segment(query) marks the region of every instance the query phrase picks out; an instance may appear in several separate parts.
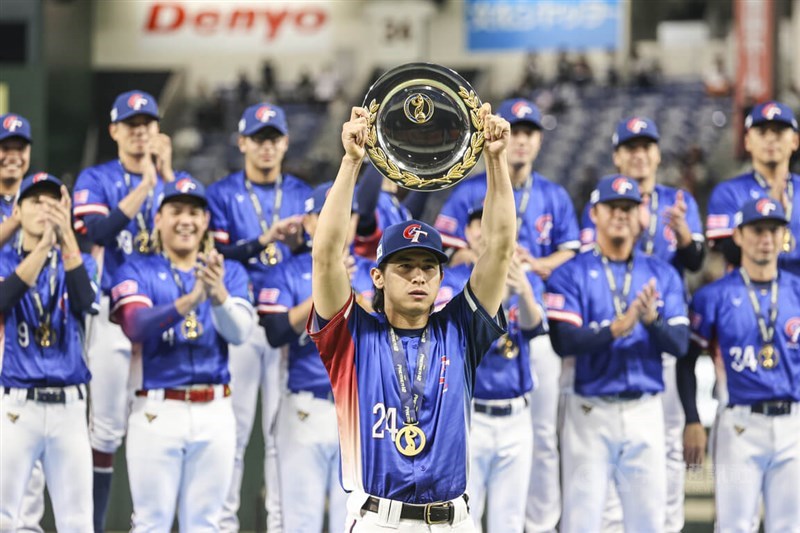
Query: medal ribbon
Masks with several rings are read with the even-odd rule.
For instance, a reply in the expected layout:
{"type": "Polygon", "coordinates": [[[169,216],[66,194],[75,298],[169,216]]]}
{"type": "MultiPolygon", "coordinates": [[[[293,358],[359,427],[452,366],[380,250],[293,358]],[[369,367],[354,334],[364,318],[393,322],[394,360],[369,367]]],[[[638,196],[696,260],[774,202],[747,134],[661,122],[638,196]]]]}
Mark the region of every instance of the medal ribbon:
{"type": "Polygon", "coordinates": [[[648,230],[643,240],[643,249],[646,255],[652,255],[654,248],[654,243],[658,220],[658,208],[659,202],[658,193],[655,189],[650,193],[649,204],[650,217],[648,230]]]}
{"type": "Polygon", "coordinates": [[[533,173],[528,177],[517,211],[517,221],[516,219],[517,237],[524,221],[524,216],[527,210],[529,204],[533,181],[533,173]]]}
{"type": "Polygon", "coordinates": [[[39,326],[44,325],[47,330],[50,327],[53,313],[57,302],[55,296],[57,284],[57,255],[55,251],[50,251],[48,270],[49,281],[48,279],[49,292],[48,309],[45,311],[42,297],[36,289],[36,287],[31,287],[32,296],[39,316],[39,326]]]}
{"type": "Polygon", "coordinates": [[[394,370],[399,386],[403,414],[406,425],[414,425],[418,423],[417,413],[421,405],[428,373],[430,368],[427,350],[429,343],[430,327],[426,328],[423,332],[419,343],[416,361],[416,372],[412,383],[405,353],[402,349],[402,344],[394,329],[389,327],[389,340],[392,351],[392,355],[394,370]]]}
{"type": "Polygon", "coordinates": [[[626,272],[624,278],[621,293],[618,287],[613,273],[609,265],[608,259],[601,252],[599,246],[595,243],[595,253],[600,256],[609,287],[612,292],[614,306],[617,316],[621,316],[627,310],[627,302],[632,283],[633,257],[632,253],[627,262],[626,272]]]}
{"type": "MultiPolygon", "coordinates": [[[[148,193],[146,203],[145,201],[144,209],[141,208],[136,214],[136,222],[139,229],[139,233],[146,233],[149,237],[149,233],[144,213],[146,213],[149,217],[152,211],[154,196],[154,192],[152,188],[148,193]]],[[[128,193],[129,195],[132,189],[130,173],[125,170],[124,175],[124,179],[128,193]]],[[[124,169],[120,161],[120,166],[124,169]]]]}
{"type": "Polygon", "coordinates": [[[265,219],[262,207],[250,180],[245,175],[244,184],[254,209],[258,218],[262,233],[267,233],[272,225],[273,225],[280,219],[280,210],[282,203],[282,176],[280,173],[275,183],[275,193],[272,211],[272,221],[269,225],[265,219]]]}
{"type": "Polygon", "coordinates": [[[778,311],[777,303],[778,299],[778,286],[777,277],[771,281],[770,296],[769,325],[766,322],[762,313],[760,304],[749,276],[743,267],[740,267],[739,271],[747,288],[749,297],[757,319],[761,338],[763,344],[768,344],[772,342],[774,335],[778,311]]]}

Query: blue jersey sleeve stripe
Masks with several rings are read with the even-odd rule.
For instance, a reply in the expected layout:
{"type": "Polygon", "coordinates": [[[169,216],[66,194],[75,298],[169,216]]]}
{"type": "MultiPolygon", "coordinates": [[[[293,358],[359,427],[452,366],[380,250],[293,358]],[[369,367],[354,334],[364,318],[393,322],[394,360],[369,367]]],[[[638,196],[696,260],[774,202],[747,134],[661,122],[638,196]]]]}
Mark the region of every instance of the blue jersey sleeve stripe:
{"type": "Polygon", "coordinates": [[[132,295],[130,296],[124,297],[117,301],[110,312],[110,314],[113,314],[126,305],[133,303],[140,303],[145,305],[148,307],[153,307],[152,301],[149,297],[142,295],[132,295]]]}
{"type": "Polygon", "coordinates": [[[109,215],[110,211],[109,207],[104,204],[99,204],[87,204],[79,206],[74,207],[73,212],[74,216],[78,217],[87,215],[92,214],[109,215]]]}
{"type": "Polygon", "coordinates": [[[559,311],[551,309],[547,311],[547,319],[552,320],[566,322],[574,325],[577,327],[583,327],[583,319],[579,314],[565,311],[559,311]]]}
{"type": "Polygon", "coordinates": [[[289,311],[288,307],[284,305],[262,304],[258,304],[257,310],[259,314],[270,314],[285,313],[289,311]]]}
{"type": "Polygon", "coordinates": [[[677,325],[684,325],[689,326],[690,324],[688,317],[684,316],[677,316],[670,318],[666,321],[668,325],[672,326],[677,325]]]}

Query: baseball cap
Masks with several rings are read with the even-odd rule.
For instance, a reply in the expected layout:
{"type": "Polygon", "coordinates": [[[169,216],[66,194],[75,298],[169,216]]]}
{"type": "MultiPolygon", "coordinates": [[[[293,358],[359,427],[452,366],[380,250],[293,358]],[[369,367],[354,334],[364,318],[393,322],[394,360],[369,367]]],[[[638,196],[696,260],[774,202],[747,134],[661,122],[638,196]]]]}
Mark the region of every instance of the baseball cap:
{"type": "Polygon", "coordinates": [[[602,177],[591,195],[590,200],[591,206],[600,203],[605,203],[617,200],[628,200],[639,204],[642,201],[637,182],[631,178],[618,174],[602,177]]]}
{"type": "Polygon", "coordinates": [[[531,124],[537,128],[542,130],[541,118],[541,113],[537,106],[532,102],[526,99],[519,98],[505,100],[501,103],[497,111],[497,115],[506,120],[512,125],[526,122],[531,124]]]}
{"type": "Polygon", "coordinates": [[[745,203],[736,214],[734,218],[734,224],[738,227],[764,220],[775,220],[787,226],[788,222],[784,209],[781,203],[769,198],[758,198],[760,199],[751,200],[745,203]]]}
{"type": "Polygon", "coordinates": [[[118,95],[112,107],[110,114],[111,122],[114,123],[126,120],[137,115],[145,115],[150,116],[158,120],[160,117],[157,102],[153,96],[146,92],[138,90],[133,90],[118,95]]]}
{"type": "MultiPolygon", "coordinates": [[[[320,213],[331,188],[332,188],[333,182],[326,182],[314,188],[309,196],[305,199],[304,210],[306,214],[318,214],[320,213]]],[[[358,205],[356,198],[354,196],[352,203],[352,210],[356,212],[358,205]]]]}
{"type": "Polygon", "coordinates": [[[441,234],[433,227],[419,220],[410,220],[389,226],[385,229],[378,246],[376,260],[379,266],[383,264],[394,254],[402,250],[415,249],[430,251],[436,256],[440,263],[445,263],[448,259],[442,248],[441,234]]]}
{"type": "Polygon", "coordinates": [[[4,140],[8,138],[17,137],[21,138],[29,142],[32,142],[31,130],[29,121],[20,115],[9,113],[8,114],[0,115],[0,141],[4,140]]]}
{"type": "Polygon", "coordinates": [[[205,191],[203,184],[191,177],[183,177],[174,181],[165,184],[163,194],[159,203],[159,210],[166,203],[178,199],[192,199],[199,200],[203,206],[207,206],[207,201],[205,191]]]}
{"type": "Polygon", "coordinates": [[[63,182],[56,177],[45,172],[38,172],[25,177],[21,182],[17,197],[17,203],[25,197],[41,189],[48,189],[54,191],[60,198],[63,182]]]}
{"type": "Polygon", "coordinates": [[[656,124],[651,119],[644,117],[630,117],[619,122],[612,137],[612,144],[615,149],[625,143],[634,139],[641,138],[646,138],[658,142],[660,137],[656,124]]]}
{"type": "Polygon", "coordinates": [[[754,126],[770,122],[782,123],[790,126],[793,130],[798,131],[798,122],[790,106],[774,101],[767,102],[755,105],[745,119],[745,128],[748,129],[754,126]]]}
{"type": "Polygon", "coordinates": [[[248,107],[243,113],[238,125],[238,130],[241,135],[246,136],[250,136],[267,127],[272,127],[284,135],[288,135],[288,125],[286,120],[286,116],[282,108],[269,103],[261,103],[248,107]]]}

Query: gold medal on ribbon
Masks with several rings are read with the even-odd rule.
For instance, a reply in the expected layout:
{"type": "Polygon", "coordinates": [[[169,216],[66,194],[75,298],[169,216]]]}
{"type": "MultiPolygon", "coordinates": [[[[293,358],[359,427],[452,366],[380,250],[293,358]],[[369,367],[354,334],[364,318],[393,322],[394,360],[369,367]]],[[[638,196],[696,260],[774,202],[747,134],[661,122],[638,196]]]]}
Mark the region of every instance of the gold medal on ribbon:
{"type": "Polygon", "coordinates": [[[146,254],[150,252],[150,237],[149,233],[145,229],[141,229],[137,234],[134,240],[134,244],[136,245],[138,252],[142,254],[146,254]]]}
{"type": "Polygon", "coordinates": [[[793,241],[791,232],[787,226],[784,231],[783,248],[783,252],[787,253],[791,252],[793,246],[792,239],[793,241]]]}
{"type": "Polygon", "coordinates": [[[426,437],[424,433],[418,425],[405,425],[397,432],[395,439],[395,444],[398,451],[403,455],[407,457],[412,457],[417,455],[422,452],[426,444],[426,437]],[[419,442],[417,445],[417,438],[419,442]]]}
{"type": "Polygon", "coordinates": [[[758,354],[761,365],[764,369],[770,370],[775,368],[777,366],[779,358],[778,352],[777,352],[772,344],[766,344],[759,350],[758,354]]]}
{"type": "Polygon", "coordinates": [[[260,254],[260,260],[262,264],[270,266],[276,266],[280,261],[280,252],[274,242],[270,242],[266,247],[260,254]]]}
{"type": "Polygon", "coordinates": [[[35,340],[40,347],[46,348],[50,347],[55,343],[56,339],[55,333],[50,326],[51,325],[44,323],[46,324],[40,324],[36,329],[34,333],[35,340]]]}
{"type": "Polygon", "coordinates": [[[185,338],[190,341],[193,341],[199,338],[203,333],[202,324],[198,321],[196,313],[192,310],[185,318],[182,325],[182,332],[185,338]]]}
{"type": "Polygon", "coordinates": [[[513,359],[519,355],[519,348],[516,343],[512,340],[508,334],[504,334],[501,338],[501,349],[503,357],[510,360],[513,359]]]}

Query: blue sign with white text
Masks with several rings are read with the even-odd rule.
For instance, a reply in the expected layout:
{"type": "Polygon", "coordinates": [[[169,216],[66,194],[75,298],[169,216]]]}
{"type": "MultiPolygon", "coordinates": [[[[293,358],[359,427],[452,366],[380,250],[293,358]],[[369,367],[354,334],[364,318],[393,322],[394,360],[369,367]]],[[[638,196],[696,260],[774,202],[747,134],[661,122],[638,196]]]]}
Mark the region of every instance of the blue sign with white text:
{"type": "Polygon", "coordinates": [[[505,50],[588,49],[592,48],[615,49],[620,45],[620,35],[623,8],[621,0],[466,0],[465,7],[468,46],[468,50],[505,50]]]}

